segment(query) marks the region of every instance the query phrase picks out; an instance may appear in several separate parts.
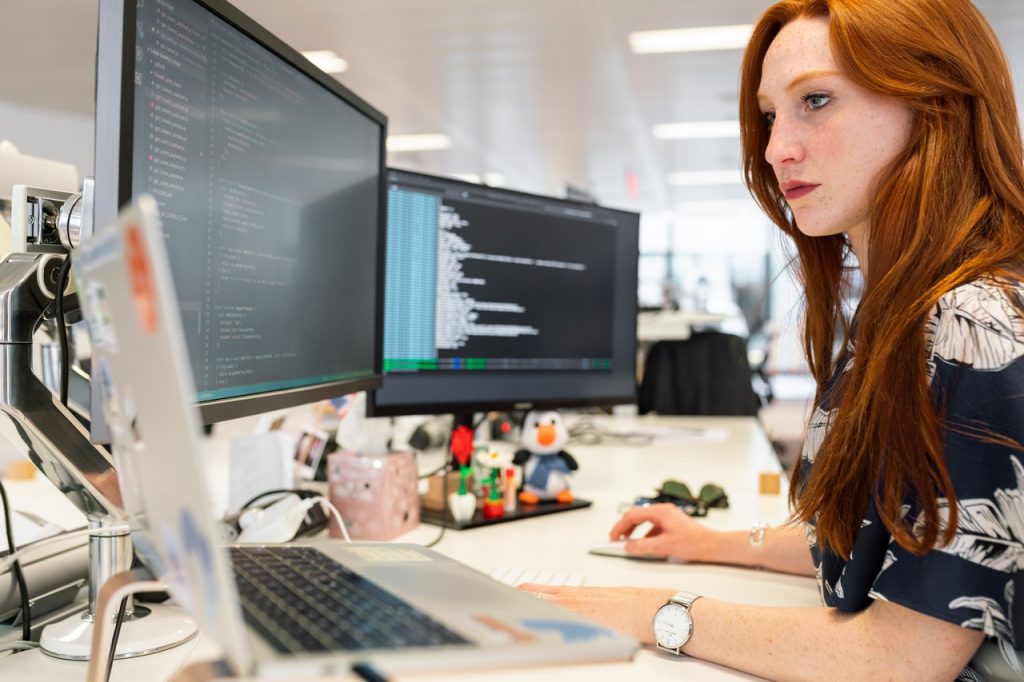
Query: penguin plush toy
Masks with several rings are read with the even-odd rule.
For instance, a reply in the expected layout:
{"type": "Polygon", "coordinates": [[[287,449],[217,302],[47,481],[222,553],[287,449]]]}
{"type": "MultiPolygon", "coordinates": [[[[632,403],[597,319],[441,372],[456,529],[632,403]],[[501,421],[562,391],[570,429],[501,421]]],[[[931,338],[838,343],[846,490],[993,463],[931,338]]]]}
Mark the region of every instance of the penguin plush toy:
{"type": "Polygon", "coordinates": [[[522,504],[535,504],[542,500],[553,500],[566,504],[574,499],[568,486],[573,472],[579,468],[574,458],[562,449],[569,439],[569,434],[561,415],[556,411],[531,411],[526,414],[523,423],[521,441],[524,448],[515,453],[514,463],[523,467],[523,480],[519,500],[522,504]]]}

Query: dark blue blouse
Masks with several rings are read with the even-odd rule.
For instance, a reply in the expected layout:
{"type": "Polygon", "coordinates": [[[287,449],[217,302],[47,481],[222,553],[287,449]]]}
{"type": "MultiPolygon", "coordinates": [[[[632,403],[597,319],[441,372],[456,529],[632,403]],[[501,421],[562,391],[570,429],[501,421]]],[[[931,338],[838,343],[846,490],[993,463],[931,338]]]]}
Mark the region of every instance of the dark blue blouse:
{"type": "MultiPolygon", "coordinates": [[[[849,561],[817,546],[813,523],[806,530],[824,604],[846,611],[860,611],[876,599],[894,602],[918,612],[984,633],[998,642],[1009,664],[1024,675],[1014,649],[1024,634],[1024,604],[1018,605],[1014,595],[1024,599],[1024,449],[1004,444],[994,444],[966,434],[983,429],[1024,444],[1024,321],[1005,292],[990,281],[981,280],[953,289],[940,299],[926,327],[927,364],[934,396],[946,420],[946,460],[957,496],[958,526],[953,542],[918,557],[897,545],[881,521],[874,500],[870,501],[849,561]]],[[[801,461],[802,481],[808,474],[833,417],[826,391],[810,422],[801,461]]],[[[910,520],[920,512],[909,504],[903,509],[910,520]]],[[[940,513],[948,513],[948,500],[939,497],[940,513]]],[[[961,679],[972,679],[973,670],[965,669],[961,679]]],[[[842,362],[833,381],[849,365],[842,362]]],[[[1016,292],[1024,297],[1024,286],[1017,285],[1016,292]]]]}

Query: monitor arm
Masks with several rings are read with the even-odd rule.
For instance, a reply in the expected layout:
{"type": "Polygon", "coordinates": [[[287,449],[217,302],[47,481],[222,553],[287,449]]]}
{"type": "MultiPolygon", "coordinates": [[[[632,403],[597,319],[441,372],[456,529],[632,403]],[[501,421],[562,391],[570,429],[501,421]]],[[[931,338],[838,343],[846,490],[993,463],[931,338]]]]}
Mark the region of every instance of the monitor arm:
{"type": "Polygon", "coordinates": [[[45,318],[53,314],[57,275],[64,256],[52,253],[12,253],[0,262],[0,435],[27,457],[90,519],[126,519],[111,455],[91,441],[89,435],[77,419],[34,374],[32,368],[33,334],[45,318]]]}
{"type": "MultiPolygon", "coordinates": [[[[110,576],[129,569],[132,559],[132,543],[124,528],[113,527],[128,520],[111,456],[92,442],[79,421],[32,372],[33,333],[54,312],[57,275],[66,255],[39,251],[30,253],[13,253],[0,262],[0,435],[22,451],[90,521],[90,601],[88,609],[47,625],[41,633],[40,648],[46,655],[73,660],[87,659],[95,621],[107,621],[97,602],[100,589],[110,576]]],[[[118,642],[118,657],[131,657],[168,648],[193,637],[197,626],[176,608],[156,604],[147,609],[125,608],[125,629],[118,642]]]]}

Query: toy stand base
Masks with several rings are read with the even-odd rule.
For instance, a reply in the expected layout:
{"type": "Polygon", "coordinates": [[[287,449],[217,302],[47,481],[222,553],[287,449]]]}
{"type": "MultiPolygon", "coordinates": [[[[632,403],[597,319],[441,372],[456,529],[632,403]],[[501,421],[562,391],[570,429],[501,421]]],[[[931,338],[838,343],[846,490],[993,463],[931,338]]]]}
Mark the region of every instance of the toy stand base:
{"type": "Polygon", "coordinates": [[[465,522],[455,522],[446,511],[421,508],[420,521],[457,530],[462,530],[493,525],[528,518],[589,507],[593,501],[577,498],[569,503],[561,503],[554,501],[543,501],[533,505],[527,505],[519,504],[516,510],[511,512],[506,512],[504,516],[497,518],[484,518],[481,511],[477,510],[473,518],[465,522]]]}

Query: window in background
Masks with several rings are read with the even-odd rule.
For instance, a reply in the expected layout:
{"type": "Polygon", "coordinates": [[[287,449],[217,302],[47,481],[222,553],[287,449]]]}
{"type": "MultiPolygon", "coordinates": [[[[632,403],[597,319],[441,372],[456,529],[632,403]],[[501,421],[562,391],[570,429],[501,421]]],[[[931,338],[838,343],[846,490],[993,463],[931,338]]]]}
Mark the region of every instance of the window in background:
{"type": "Polygon", "coordinates": [[[750,333],[758,331],[771,314],[769,287],[776,271],[771,268],[770,248],[774,229],[751,199],[683,202],[673,211],[645,215],[641,221],[640,262],[638,296],[641,307],[707,311],[733,317],[750,333]]]}

